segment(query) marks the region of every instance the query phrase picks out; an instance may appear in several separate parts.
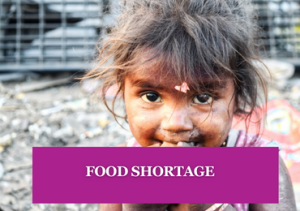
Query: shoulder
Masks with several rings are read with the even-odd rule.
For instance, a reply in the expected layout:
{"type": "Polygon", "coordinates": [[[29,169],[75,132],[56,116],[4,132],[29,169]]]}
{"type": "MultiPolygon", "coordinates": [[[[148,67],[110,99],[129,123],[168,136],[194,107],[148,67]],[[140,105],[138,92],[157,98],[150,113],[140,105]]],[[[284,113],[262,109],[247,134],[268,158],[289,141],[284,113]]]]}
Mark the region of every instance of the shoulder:
{"type": "Polygon", "coordinates": [[[134,137],[129,139],[128,139],[126,143],[127,145],[127,147],[141,147],[141,145],[137,142],[135,138],[134,137]]]}
{"type": "Polygon", "coordinates": [[[235,146],[238,147],[278,147],[280,151],[281,148],[279,144],[275,141],[272,140],[272,141],[267,140],[255,134],[249,134],[242,130],[236,131],[238,130],[232,130],[237,134],[236,137],[236,142],[235,146]]]}
{"type": "MultiPolygon", "coordinates": [[[[270,210],[283,211],[287,210],[296,211],[295,199],[292,185],[290,177],[287,169],[284,162],[279,155],[279,204],[250,204],[250,211],[268,211],[270,210]]],[[[277,147],[281,149],[280,145],[275,141],[269,141],[256,135],[252,134],[248,134],[244,131],[240,130],[235,132],[236,134],[236,147],[277,147]]]]}
{"type": "Polygon", "coordinates": [[[249,134],[245,132],[247,131],[240,130],[239,133],[237,140],[237,142],[236,146],[239,147],[263,147],[268,145],[269,141],[260,137],[259,136],[254,134],[249,134]]]}

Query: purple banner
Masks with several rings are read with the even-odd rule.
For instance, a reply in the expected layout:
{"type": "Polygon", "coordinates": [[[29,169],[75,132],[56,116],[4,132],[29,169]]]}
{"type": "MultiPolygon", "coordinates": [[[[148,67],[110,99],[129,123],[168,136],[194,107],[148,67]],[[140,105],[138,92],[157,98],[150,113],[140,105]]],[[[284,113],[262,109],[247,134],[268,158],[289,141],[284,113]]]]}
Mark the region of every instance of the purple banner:
{"type": "Polygon", "coordinates": [[[33,147],[33,203],[278,203],[278,148],[274,147],[262,148],[204,148],[200,147],[180,148],[152,148],[116,147],[112,148],[101,147],[33,147]]]}

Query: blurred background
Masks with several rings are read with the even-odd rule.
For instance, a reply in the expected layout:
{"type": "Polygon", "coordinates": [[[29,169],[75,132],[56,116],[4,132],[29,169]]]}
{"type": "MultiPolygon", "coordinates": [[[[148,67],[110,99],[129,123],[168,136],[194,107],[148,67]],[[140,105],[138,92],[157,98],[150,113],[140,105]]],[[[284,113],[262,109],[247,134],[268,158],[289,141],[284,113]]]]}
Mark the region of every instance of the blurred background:
{"type": "MultiPolygon", "coordinates": [[[[126,130],[116,123],[103,104],[99,102],[100,94],[93,94],[101,84],[99,80],[85,80],[80,84],[78,79],[88,70],[96,65],[94,60],[97,55],[96,45],[100,39],[104,39],[110,32],[115,23],[115,16],[120,12],[118,4],[120,0],[0,0],[0,211],[25,210],[97,210],[97,205],[89,204],[32,204],[32,147],[37,146],[114,146],[131,137],[128,126],[123,120],[119,122],[126,130]]],[[[265,131],[264,136],[270,140],[277,140],[282,147],[281,154],[291,174],[298,207],[300,211],[300,0],[253,0],[258,14],[258,22],[262,30],[260,34],[260,41],[262,45],[262,57],[271,72],[273,79],[269,81],[269,96],[267,124],[261,126],[265,131]]],[[[112,100],[117,87],[111,87],[107,97],[108,101],[112,100]]],[[[120,114],[124,113],[121,100],[117,109],[120,114]]],[[[243,125],[235,121],[233,128],[242,129],[243,125]]]]}

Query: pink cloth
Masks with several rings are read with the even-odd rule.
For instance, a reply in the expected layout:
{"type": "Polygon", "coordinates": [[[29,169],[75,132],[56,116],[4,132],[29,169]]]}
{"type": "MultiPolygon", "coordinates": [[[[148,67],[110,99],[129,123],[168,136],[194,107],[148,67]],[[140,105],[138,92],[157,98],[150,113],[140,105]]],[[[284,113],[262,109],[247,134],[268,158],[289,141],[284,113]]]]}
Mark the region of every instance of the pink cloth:
{"type": "MultiPolygon", "coordinates": [[[[278,142],[271,141],[271,142],[264,139],[255,135],[250,134],[246,134],[246,132],[241,130],[237,132],[239,133],[238,134],[237,139],[235,147],[268,147],[266,146],[281,147],[276,143],[278,142]]],[[[238,211],[248,211],[249,209],[249,204],[230,204],[238,211]]],[[[141,147],[141,146],[134,138],[127,140],[127,146],[130,147],[141,147]]]]}

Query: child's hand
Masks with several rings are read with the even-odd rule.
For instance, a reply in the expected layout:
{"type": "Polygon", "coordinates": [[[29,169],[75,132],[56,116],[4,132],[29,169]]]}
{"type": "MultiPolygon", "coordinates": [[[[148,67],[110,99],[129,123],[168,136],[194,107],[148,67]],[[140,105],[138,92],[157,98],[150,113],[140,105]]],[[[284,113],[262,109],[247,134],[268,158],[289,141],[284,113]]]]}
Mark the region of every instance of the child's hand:
{"type": "MultiPolygon", "coordinates": [[[[171,205],[168,207],[168,211],[205,211],[210,209],[213,204],[173,204],[175,205],[171,205]]],[[[236,209],[234,208],[229,204],[221,211],[236,211],[236,209]]],[[[222,210],[220,208],[220,207],[215,210],[216,211],[222,210]]]]}
{"type": "Polygon", "coordinates": [[[122,204],[99,204],[98,211],[122,211],[122,204]]]}
{"type": "Polygon", "coordinates": [[[165,211],[169,205],[167,204],[122,204],[122,211],[165,211]]]}
{"type": "Polygon", "coordinates": [[[151,147],[160,147],[158,146],[165,147],[193,147],[195,146],[193,142],[179,142],[176,144],[164,142],[162,144],[158,143],[150,146],[151,147]]]}
{"type": "Polygon", "coordinates": [[[191,142],[180,142],[176,145],[179,147],[194,147],[194,144],[191,142]]]}
{"type": "Polygon", "coordinates": [[[147,147],[160,147],[162,145],[159,143],[154,144],[147,147]]]}

